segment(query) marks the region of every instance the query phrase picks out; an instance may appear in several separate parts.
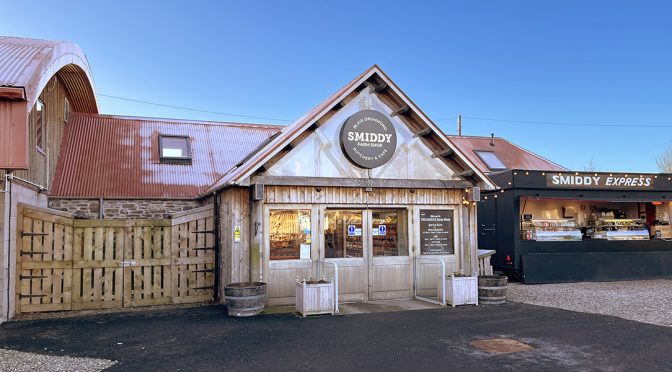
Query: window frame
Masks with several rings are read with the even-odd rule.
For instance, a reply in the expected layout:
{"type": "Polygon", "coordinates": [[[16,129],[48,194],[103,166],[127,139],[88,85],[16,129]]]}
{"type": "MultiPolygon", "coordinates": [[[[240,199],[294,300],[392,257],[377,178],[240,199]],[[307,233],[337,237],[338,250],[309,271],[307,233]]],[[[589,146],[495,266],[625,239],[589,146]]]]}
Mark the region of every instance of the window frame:
{"type": "Polygon", "coordinates": [[[189,136],[183,135],[159,134],[158,139],[158,144],[159,158],[162,163],[192,163],[192,154],[191,139],[189,136]],[[172,156],[163,156],[164,143],[164,139],[171,138],[184,139],[186,144],[186,151],[187,155],[182,157],[172,156]]]}
{"type": "Polygon", "coordinates": [[[69,122],[71,111],[71,107],[69,99],[66,97],[64,97],[64,122],[67,123],[69,122]]]}
{"type": "Polygon", "coordinates": [[[45,122],[45,118],[46,106],[42,100],[42,99],[38,98],[35,105],[36,113],[37,113],[38,104],[40,106],[39,123],[36,117],[35,126],[35,131],[34,136],[36,149],[42,154],[45,154],[45,129],[46,127],[45,122]],[[39,144],[38,141],[38,135],[37,137],[38,125],[40,131],[39,144]]]}
{"type": "Polygon", "coordinates": [[[508,169],[506,165],[502,160],[497,154],[497,153],[493,151],[481,150],[473,150],[474,152],[490,171],[495,171],[506,170],[508,169]],[[485,153],[492,154],[503,167],[494,167],[481,155],[485,153]]]}
{"type": "Polygon", "coordinates": [[[276,206],[269,208],[266,212],[266,226],[267,228],[265,240],[267,245],[267,258],[269,265],[273,263],[297,263],[299,264],[307,262],[311,264],[315,259],[314,244],[313,246],[314,236],[314,210],[309,206],[304,206],[299,205],[295,206],[290,206],[286,207],[276,206]],[[308,244],[310,247],[310,253],[308,258],[300,258],[300,249],[299,252],[299,258],[272,258],[271,249],[271,214],[275,212],[295,212],[308,212],[309,218],[309,224],[310,228],[307,236],[310,241],[302,244],[308,244]]]}
{"type": "Polygon", "coordinates": [[[366,242],[367,236],[366,231],[367,209],[357,205],[348,205],[346,206],[326,206],[320,216],[322,227],[320,232],[324,247],[322,255],[328,260],[366,260],[368,252],[365,248],[368,243],[366,242]],[[353,212],[358,213],[361,217],[361,233],[360,238],[362,246],[361,250],[362,252],[362,256],[354,256],[348,257],[344,255],[343,257],[327,257],[327,240],[326,238],[327,224],[325,220],[329,212],[353,212]]]}

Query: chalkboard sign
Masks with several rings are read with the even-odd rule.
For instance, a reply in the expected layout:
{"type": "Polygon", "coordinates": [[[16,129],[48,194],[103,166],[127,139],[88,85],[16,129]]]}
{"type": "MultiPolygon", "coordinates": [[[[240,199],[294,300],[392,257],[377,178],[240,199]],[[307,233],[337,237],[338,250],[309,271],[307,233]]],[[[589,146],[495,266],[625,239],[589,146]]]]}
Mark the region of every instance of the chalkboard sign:
{"type": "Polygon", "coordinates": [[[453,223],[453,210],[420,210],[420,247],[422,255],[445,255],[454,254],[453,223]]]}

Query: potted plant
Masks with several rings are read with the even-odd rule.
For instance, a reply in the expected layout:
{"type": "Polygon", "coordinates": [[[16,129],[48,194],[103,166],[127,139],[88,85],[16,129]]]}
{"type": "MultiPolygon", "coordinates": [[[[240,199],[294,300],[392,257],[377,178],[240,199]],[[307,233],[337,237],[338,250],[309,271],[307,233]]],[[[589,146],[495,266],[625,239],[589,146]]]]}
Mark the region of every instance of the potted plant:
{"type": "Polygon", "coordinates": [[[478,305],[478,280],[477,273],[475,273],[471,276],[463,274],[461,271],[452,273],[444,278],[440,278],[438,288],[438,297],[441,302],[443,296],[442,292],[441,279],[445,280],[446,303],[450,304],[452,306],[471,304],[478,305]]]}
{"type": "Polygon", "coordinates": [[[335,310],[334,291],[334,282],[332,278],[331,281],[313,279],[305,280],[307,279],[299,280],[297,277],[296,284],[296,311],[304,317],[309,315],[328,314],[334,314],[335,310]]]}

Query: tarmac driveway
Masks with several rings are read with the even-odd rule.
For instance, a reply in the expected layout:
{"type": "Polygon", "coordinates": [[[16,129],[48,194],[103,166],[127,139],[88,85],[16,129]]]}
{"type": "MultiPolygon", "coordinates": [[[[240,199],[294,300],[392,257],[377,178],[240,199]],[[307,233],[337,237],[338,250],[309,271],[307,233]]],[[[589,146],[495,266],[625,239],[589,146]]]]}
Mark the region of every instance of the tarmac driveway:
{"type": "Polygon", "coordinates": [[[223,306],[106,314],[83,317],[12,322],[0,325],[0,348],[49,354],[110,359],[120,361],[111,369],[122,370],[391,370],[571,370],[672,370],[672,328],[640,323],[609,316],[580,313],[522,304],[510,303],[502,306],[465,307],[301,319],[288,314],[266,315],[249,319],[236,319],[227,317],[223,306]],[[500,354],[472,347],[472,341],[491,338],[510,338],[530,345],[532,350],[500,354]]]}

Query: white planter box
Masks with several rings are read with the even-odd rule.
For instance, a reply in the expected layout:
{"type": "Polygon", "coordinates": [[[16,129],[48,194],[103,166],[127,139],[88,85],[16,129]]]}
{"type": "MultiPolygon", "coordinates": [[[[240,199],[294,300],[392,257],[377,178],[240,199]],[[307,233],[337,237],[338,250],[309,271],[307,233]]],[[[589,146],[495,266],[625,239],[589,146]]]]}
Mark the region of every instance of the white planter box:
{"type": "Polygon", "coordinates": [[[296,281],[296,311],[303,316],[323,314],[334,314],[334,284],[333,280],[329,282],[321,281],[296,281]]]}
{"type": "MultiPolygon", "coordinates": [[[[446,302],[453,306],[471,304],[478,305],[478,280],[477,276],[465,277],[455,277],[446,275],[445,279],[446,291],[446,302]]],[[[442,294],[441,279],[439,279],[438,290],[438,296],[440,301],[442,301],[442,294]]]]}

